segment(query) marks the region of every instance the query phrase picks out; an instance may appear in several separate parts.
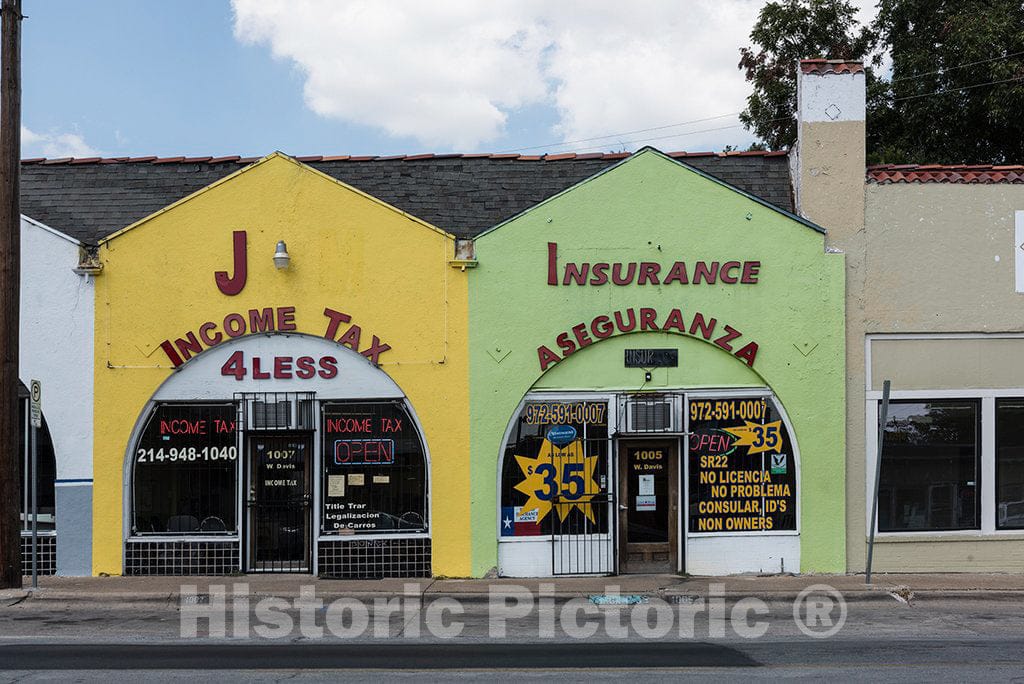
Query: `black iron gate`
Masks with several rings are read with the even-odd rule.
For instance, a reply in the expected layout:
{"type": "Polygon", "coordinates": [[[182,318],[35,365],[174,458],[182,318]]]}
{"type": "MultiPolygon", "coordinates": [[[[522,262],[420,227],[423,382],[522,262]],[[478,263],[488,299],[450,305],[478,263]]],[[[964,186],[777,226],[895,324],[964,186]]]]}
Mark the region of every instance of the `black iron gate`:
{"type": "Polygon", "coordinates": [[[578,502],[558,496],[553,497],[552,552],[552,574],[558,575],[611,574],[615,573],[615,524],[614,520],[615,498],[613,493],[605,491],[591,495],[588,504],[593,514],[593,520],[581,513],[578,507],[572,505],[578,502]],[[573,510],[568,510],[563,521],[558,512],[560,507],[573,506],[573,510]]]}
{"type": "Polygon", "coordinates": [[[551,500],[552,575],[613,574],[616,569],[615,489],[607,452],[607,439],[579,439],[573,448],[555,449],[552,454],[552,462],[559,486],[555,490],[551,500]]]}
{"type": "Polygon", "coordinates": [[[239,403],[239,424],[243,434],[247,488],[245,517],[247,548],[245,569],[255,572],[308,572],[312,571],[312,470],[314,454],[314,410],[315,394],[306,392],[238,393],[235,398],[239,403]]]}
{"type": "Polygon", "coordinates": [[[312,457],[312,438],[307,435],[280,436],[276,435],[253,435],[248,438],[249,453],[250,485],[248,502],[250,527],[250,570],[269,572],[306,572],[310,570],[311,538],[310,461],[312,457]]]}

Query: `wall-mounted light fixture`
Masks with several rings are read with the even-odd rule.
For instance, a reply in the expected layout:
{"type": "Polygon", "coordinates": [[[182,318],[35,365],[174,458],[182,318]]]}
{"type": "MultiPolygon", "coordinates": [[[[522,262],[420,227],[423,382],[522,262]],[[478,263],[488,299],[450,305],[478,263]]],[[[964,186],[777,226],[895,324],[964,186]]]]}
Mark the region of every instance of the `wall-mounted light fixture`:
{"type": "Polygon", "coordinates": [[[289,265],[290,259],[285,242],[283,240],[278,242],[273,256],[273,260],[276,268],[281,269],[286,269],[289,265]]]}

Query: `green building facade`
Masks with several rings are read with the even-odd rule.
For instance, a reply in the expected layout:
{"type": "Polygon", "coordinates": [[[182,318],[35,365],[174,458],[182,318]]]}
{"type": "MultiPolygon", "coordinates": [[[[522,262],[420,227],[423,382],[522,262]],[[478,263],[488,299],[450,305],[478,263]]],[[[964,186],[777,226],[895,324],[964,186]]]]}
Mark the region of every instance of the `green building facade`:
{"type": "Polygon", "coordinates": [[[646,149],[479,235],[469,287],[471,463],[473,574],[479,576],[494,568],[508,576],[635,572],[844,572],[845,412],[843,255],[826,252],[823,229],[651,149],[646,149]]]}

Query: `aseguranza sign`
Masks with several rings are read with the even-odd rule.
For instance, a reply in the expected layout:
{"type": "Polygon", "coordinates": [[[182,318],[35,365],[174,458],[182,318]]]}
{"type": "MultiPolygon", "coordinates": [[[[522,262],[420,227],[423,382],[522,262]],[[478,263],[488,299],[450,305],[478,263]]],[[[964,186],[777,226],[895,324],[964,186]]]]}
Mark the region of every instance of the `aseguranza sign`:
{"type": "Polygon", "coordinates": [[[672,332],[705,339],[744,362],[749,367],[754,368],[759,346],[757,342],[746,339],[738,329],[702,312],[695,312],[690,316],[685,315],[681,309],[675,308],[660,314],[656,308],[643,307],[626,309],[596,316],[589,321],[583,321],[556,335],[553,344],[538,346],[537,351],[541,372],[579,350],[599,340],[623,333],[650,331],[672,332]]]}
{"type": "MultiPolygon", "coordinates": [[[[553,344],[540,345],[537,349],[538,361],[542,372],[575,352],[612,335],[636,332],[672,332],[702,338],[737,357],[749,367],[754,368],[759,344],[748,339],[735,327],[703,312],[695,311],[689,314],[678,308],[659,313],[654,307],[639,307],[610,312],[575,324],[555,336],[553,344]]],[[[552,286],[638,286],[703,285],[754,286],[759,280],[761,261],[747,260],[674,262],[667,266],[657,262],[568,262],[558,265],[558,244],[550,241],[547,245],[547,285],[552,286]]],[[[646,364],[626,353],[626,367],[650,367],[676,365],[665,361],[646,364]]]]}

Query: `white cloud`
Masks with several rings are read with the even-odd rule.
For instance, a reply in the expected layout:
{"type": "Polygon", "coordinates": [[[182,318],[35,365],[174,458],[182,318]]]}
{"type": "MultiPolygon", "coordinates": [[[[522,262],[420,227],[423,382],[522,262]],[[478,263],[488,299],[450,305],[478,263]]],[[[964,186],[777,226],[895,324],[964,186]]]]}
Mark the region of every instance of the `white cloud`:
{"type": "Polygon", "coordinates": [[[395,136],[412,136],[428,144],[471,147],[500,135],[510,110],[542,99],[548,89],[539,64],[545,41],[542,29],[522,4],[463,1],[439,3],[365,1],[325,2],[314,0],[234,0],[235,36],[244,42],[269,44],[274,56],[294,60],[305,75],[304,95],[307,105],[317,114],[378,127],[395,136]]]}
{"type": "Polygon", "coordinates": [[[22,157],[42,156],[50,158],[60,158],[69,157],[84,158],[101,156],[101,153],[87,143],[79,133],[52,131],[48,133],[37,133],[22,125],[21,130],[21,137],[22,157]]]}
{"type": "MultiPolygon", "coordinates": [[[[759,4],[750,2],[666,2],[597,4],[604,11],[588,13],[585,21],[576,21],[571,8],[561,5],[564,15],[558,19],[561,27],[548,71],[558,81],[553,95],[561,119],[557,129],[564,140],[575,140],[620,131],[628,131],[740,112],[749,89],[737,67],[739,51],[754,20],[759,4]]],[[[654,146],[705,150],[718,141],[749,137],[739,128],[668,138],[664,136],[735,125],[736,118],[723,118],[684,126],[623,136],[626,148],[633,148],[649,137],[654,146]]],[[[587,142],[582,145],[601,145],[604,150],[619,143],[614,139],[587,142]]]]}
{"type": "MultiPolygon", "coordinates": [[[[275,57],[293,61],[303,75],[306,106],[322,116],[375,127],[393,136],[408,136],[434,148],[474,149],[500,137],[515,110],[530,105],[553,106],[559,121],[550,135],[568,141],[740,112],[749,88],[736,64],[761,4],[760,0],[649,0],[632,4],[614,0],[564,1],[520,0],[448,0],[430,3],[389,0],[233,0],[235,38],[247,44],[268,45],[275,57]]],[[[689,126],[576,144],[573,149],[637,147],[643,138],[660,138],[651,144],[672,149],[705,149],[751,138],[741,127],[672,138],[662,136],[737,124],[735,117],[695,123],[689,126]]],[[[867,11],[869,0],[856,0],[867,11]]]]}

